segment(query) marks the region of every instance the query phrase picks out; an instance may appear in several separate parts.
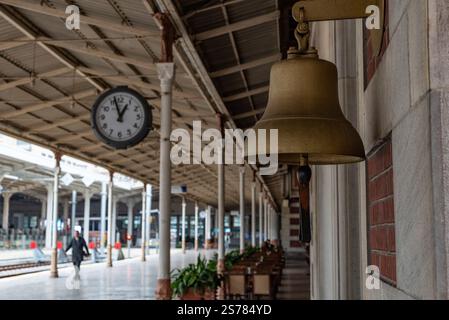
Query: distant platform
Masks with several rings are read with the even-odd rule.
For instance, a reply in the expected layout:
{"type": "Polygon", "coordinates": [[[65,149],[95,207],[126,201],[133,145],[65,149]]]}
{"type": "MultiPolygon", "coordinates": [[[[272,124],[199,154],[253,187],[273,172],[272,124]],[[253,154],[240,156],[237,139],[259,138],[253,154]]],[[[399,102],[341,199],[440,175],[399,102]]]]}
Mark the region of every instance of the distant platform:
{"type": "MultiPolygon", "coordinates": [[[[113,268],[107,268],[105,263],[87,264],[81,266],[81,281],[79,289],[74,289],[69,280],[74,271],[72,267],[59,269],[59,278],[52,280],[48,271],[0,279],[0,300],[121,300],[132,300],[155,299],[158,265],[158,254],[149,254],[146,262],[141,262],[139,257],[114,262],[113,268]]],[[[215,251],[187,251],[185,255],[179,250],[171,250],[171,269],[181,268],[195,261],[199,253],[211,257],[215,251]]]]}

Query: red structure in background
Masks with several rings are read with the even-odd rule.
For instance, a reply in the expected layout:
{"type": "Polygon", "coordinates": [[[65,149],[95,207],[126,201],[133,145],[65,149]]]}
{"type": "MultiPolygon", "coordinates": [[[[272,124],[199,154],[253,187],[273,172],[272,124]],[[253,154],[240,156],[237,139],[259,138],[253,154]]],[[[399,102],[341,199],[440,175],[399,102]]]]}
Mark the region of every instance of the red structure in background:
{"type": "Polygon", "coordinates": [[[30,249],[36,249],[37,247],[37,242],[35,241],[31,241],[30,244],[30,249]]]}

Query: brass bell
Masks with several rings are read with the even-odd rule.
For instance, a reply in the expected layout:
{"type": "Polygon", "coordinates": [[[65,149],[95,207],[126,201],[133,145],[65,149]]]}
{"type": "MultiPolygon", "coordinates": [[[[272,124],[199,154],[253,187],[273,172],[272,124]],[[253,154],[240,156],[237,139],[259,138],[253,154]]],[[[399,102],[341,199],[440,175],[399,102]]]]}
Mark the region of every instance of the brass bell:
{"type": "MultiPolygon", "coordinates": [[[[342,113],[339,102],[338,91],[337,68],[333,63],[319,59],[317,54],[292,54],[289,59],[277,63],[272,67],[271,74],[268,105],[262,118],[256,125],[254,129],[267,129],[267,136],[270,129],[278,129],[278,162],[285,164],[298,165],[302,157],[307,157],[310,164],[343,164],[359,162],[365,160],[365,152],[363,143],[358,133],[342,113]]],[[[248,159],[254,159],[257,155],[248,154],[248,159]]]]}

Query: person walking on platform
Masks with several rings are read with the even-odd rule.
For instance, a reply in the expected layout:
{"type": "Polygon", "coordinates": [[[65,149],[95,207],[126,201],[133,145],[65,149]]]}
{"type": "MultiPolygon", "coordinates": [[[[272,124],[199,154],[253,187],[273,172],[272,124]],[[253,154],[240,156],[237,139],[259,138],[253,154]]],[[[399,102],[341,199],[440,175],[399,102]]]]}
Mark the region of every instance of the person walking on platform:
{"type": "Polygon", "coordinates": [[[72,249],[72,260],[75,270],[75,280],[79,280],[80,276],[79,274],[80,270],[80,266],[84,256],[85,254],[86,256],[90,255],[88,247],[85,240],[80,235],[79,231],[75,231],[75,234],[66,250],[66,252],[71,249],[72,249]],[[83,249],[86,249],[86,253],[85,253],[83,249]]]}

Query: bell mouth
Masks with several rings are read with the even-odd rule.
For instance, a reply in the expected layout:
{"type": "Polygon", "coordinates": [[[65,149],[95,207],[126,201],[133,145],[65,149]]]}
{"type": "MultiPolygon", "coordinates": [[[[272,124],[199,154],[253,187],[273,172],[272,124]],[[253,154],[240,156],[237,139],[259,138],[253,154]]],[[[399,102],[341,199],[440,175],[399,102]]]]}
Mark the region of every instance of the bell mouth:
{"type": "Polygon", "coordinates": [[[343,118],[339,119],[307,118],[292,117],[278,119],[262,120],[256,125],[255,130],[266,129],[266,137],[270,136],[269,131],[277,128],[277,141],[272,141],[269,139],[260,142],[266,145],[267,154],[246,148],[248,152],[245,156],[251,164],[255,163],[259,164],[259,156],[277,155],[277,160],[279,164],[297,165],[301,162],[301,156],[307,155],[309,163],[313,165],[331,165],[356,163],[364,161],[366,157],[364,146],[360,136],[350,122],[343,118]]]}

